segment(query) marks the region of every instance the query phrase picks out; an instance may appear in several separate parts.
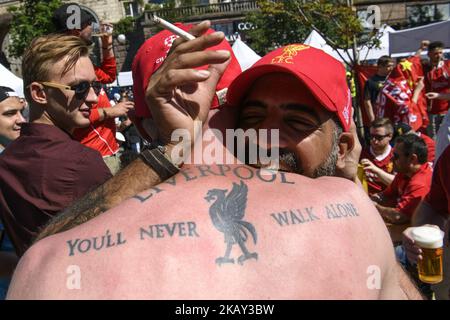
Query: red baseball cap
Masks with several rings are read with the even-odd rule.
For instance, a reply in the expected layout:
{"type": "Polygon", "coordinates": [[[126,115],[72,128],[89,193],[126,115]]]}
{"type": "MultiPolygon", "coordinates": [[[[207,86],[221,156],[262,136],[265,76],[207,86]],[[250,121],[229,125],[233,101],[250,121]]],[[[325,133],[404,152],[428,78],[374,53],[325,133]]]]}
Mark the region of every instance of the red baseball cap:
{"type": "MultiPolygon", "coordinates": [[[[133,88],[136,116],[143,118],[151,118],[150,110],[145,101],[145,92],[151,76],[163,63],[173,43],[178,36],[167,30],[163,30],[147,40],[143,44],[138,51],[134,59],[132,66],[133,83],[133,88]]],[[[224,103],[225,99],[226,90],[230,84],[242,71],[229,43],[224,39],[219,45],[206,49],[209,50],[228,50],[231,54],[231,61],[216,87],[216,94],[212,103],[211,108],[217,108],[224,103]]],[[[176,26],[188,32],[194,25],[186,25],[179,23],[175,23],[176,26]]],[[[213,29],[208,29],[207,34],[215,32],[213,29]]],[[[207,65],[196,69],[207,69],[207,65]]]]}
{"type": "Polygon", "coordinates": [[[349,131],[351,120],[351,94],[347,85],[345,68],[340,62],[323,51],[303,44],[292,44],[275,50],[263,57],[250,68],[237,77],[230,86],[227,95],[227,103],[234,106],[239,106],[242,100],[255,81],[260,77],[267,74],[280,72],[292,74],[303,83],[304,83],[321,105],[326,109],[336,114],[342,125],[344,131],[349,131]]]}

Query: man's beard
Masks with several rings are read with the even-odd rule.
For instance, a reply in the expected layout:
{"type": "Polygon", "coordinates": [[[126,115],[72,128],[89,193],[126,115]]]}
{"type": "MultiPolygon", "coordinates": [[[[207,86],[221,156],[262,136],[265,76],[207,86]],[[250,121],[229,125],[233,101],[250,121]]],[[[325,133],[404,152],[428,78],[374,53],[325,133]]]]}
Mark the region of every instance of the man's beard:
{"type": "MultiPolygon", "coordinates": [[[[304,170],[296,156],[295,153],[286,148],[280,148],[279,150],[278,167],[280,171],[292,172],[301,175],[305,175],[304,170]]],[[[309,178],[316,178],[324,176],[334,176],[336,172],[336,167],[338,156],[339,150],[338,145],[336,141],[334,141],[331,152],[327,158],[319,167],[315,169],[311,177],[309,178]]],[[[248,165],[259,167],[265,167],[258,162],[255,166],[255,164],[249,163],[249,159],[246,156],[245,163],[248,165]]]]}
{"type": "MultiPolygon", "coordinates": [[[[311,178],[318,178],[324,176],[334,176],[336,172],[336,165],[338,157],[338,150],[337,144],[334,144],[331,151],[329,156],[327,158],[319,167],[315,169],[311,178]]],[[[304,176],[304,170],[299,163],[295,154],[287,149],[283,148],[280,151],[279,163],[282,170],[299,174],[304,176]]]]}

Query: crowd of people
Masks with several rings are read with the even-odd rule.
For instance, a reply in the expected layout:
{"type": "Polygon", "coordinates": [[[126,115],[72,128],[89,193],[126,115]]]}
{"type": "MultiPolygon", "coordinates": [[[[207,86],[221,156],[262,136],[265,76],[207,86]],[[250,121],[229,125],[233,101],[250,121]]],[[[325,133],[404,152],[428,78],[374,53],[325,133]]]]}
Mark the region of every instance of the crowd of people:
{"type": "MultiPolygon", "coordinates": [[[[366,81],[364,91],[364,111],[371,122],[369,127],[365,127],[367,145],[363,150],[360,161],[364,169],[370,196],[387,225],[400,260],[407,266],[402,241],[405,237],[404,233],[414,222],[413,217],[420,204],[426,203],[430,205],[430,195],[437,191],[441,194],[440,201],[445,202],[445,183],[439,191],[435,190],[432,181],[437,179],[437,173],[433,174],[433,168],[450,142],[448,115],[449,110],[448,95],[450,91],[450,62],[444,59],[444,44],[438,41],[432,43],[424,40],[415,56],[399,59],[398,63],[388,56],[379,57],[376,74],[366,81]],[[423,50],[427,50],[427,60],[421,57],[423,50]]],[[[448,298],[448,292],[438,294],[440,298],[448,298]]],[[[438,224],[445,231],[445,224],[438,224]]],[[[438,163],[444,166],[446,159],[438,163]]],[[[433,206],[439,206],[443,203],[434,203],[433,206]]],[[[433,292],[428,290],[428,295],[433,292]]]]}
{"type": "Polygon", "coordinates": [[[450,133],[450,63],[443,58],[444,43],[423,41],[417,55],[396,61],[388,56],[379,57],[377,73],[365,83],[363,109],[370,123],[364,130],[366,136],[358,136],[354,120],[354,108],[344,65],[322,51],[303,44],[292,44],[273,50],[243,73],[223,33],[212,30],[208,21],[193,25],[175,24],[197,38],[188,41],[165,29],[148,39],[137,52],[133,64],[133,92],[123,91],[109,98],[104,85],[115,81],[116,69],[111,33],[101,36],[102,64],[94,67],[88,54],[92,40],[92,19],[84,12],[80,29],[67,29],[67,3],[55,12],[53,22],[59,32],[34,39],[26,51],[22,63],[26,103],[8,87],[0,87],[0,220],[4,228],[0,238],[0,294],[12,299],[78,298],[213,299],[394,299],[450,298],[450,263],[447,239],[444,250],[444,282],[429,287],[417,279],[416,263],[424,257],[411,236],[412,227],[429,224],[446,231],[450,204],[450,133]],[[226,137],[229,129],[239,132],[260,131],[277,132],[278,139],[257,139],[258,150],[277,150],[279,171],[272,171],[263,161],[251,162],[251,141],[247,136],[243,146],[218,139],[211,139],[211,135],[226,137]],[[68,267],[76,265],[80,271],[78,285],[68,286],[68,267]],[[182,128],[191,138],[180,149],[172,134],[182,128]],[[379,268],[379,285],[367,286],[368,268],[379,268]],[[199,150],[214,150],[213,162],[209,157],[195,157],[199,150]],[[27,103],[29,111],[27,122],[21,113],[27,103]],[[362,182],[357,175],[358,167],[363,169],[362,182]],[[425,48],[429,59],[420,58],[425,48]],[[198,121],[204,128],[196,131],[198,121]]]}

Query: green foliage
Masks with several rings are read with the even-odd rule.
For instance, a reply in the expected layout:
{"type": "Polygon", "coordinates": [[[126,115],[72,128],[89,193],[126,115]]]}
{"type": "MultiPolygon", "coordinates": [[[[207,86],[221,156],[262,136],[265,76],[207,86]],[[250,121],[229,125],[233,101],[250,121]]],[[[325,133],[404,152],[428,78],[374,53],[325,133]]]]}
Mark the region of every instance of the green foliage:
{"type": "Polygon", "coordinates": [[[116,36],[120,34],[125,34],[133,32],[133,31],[135,27],[136,19],[132,17],[125,17],[120,20],[116,23],[114,25],[114,36],[116,36]]]}
{"type": "Polygon", "coordinates": [[[147,11],[155,11],[160,10],[164,7],[163,6],[162,4],[148,3],[146,4],[145,5],[144,10],[147,11]]]}
{"type": "Polygon", "coordinates": [[[34,38],[43,35],[50,33],[55,31],[51,19],[53,13],[61,4],[61,0],[25,0],[17,7],[11,7],[8,10],[13,16],[10,34],[12,41],[10,48],[10,54],[14,57],[18,58],[22,56],[25,50],[34,38]]]}
{"type": "Polygon", "coordinates": [[[250,42],[252,47],[258,54],[263,55],[276,48],[287,44],[300,42],[310,33],[310,28],[305,27],[302,23],[300,17],[292,14],[293,6],[293,1],[274,2],[266,0],[257,0],[260,11],[252,12],[247,15],[246,21],[252,23],[255,28],[246,32],[247,37],[250,38],[250,42]]]}
{"type": "Polygon", "coordinates": [[[303,42],[314,27],[331,41],[330,46],[346,49],[352,48],[354,39],[367,39],[367,37],[363,37],[363,28],[353,9],[339,0],[316,0],[312,1],[290,0],[282,1],[256,0],[260,9],[258,12],[251,13],[247,16],[247,20],[255,25],[255,29],[251,30],[246,33],[251,39],[251,46],[260,54],[264,54],[277,47],[292,43],[303,42]]]}
{"type": "Polygon", "coordinates": [[[353,9],[340,1],[320,0],[318,1],[312,1],[305,4],[303,10],[306,16],[305,24],[309,26],[313,24],[319,29],[322,34],[326,34],[337,46],[344,49],[352,48],[354,39],[360,37],[363,32],[363,27],[361,23],[353,9]]]}

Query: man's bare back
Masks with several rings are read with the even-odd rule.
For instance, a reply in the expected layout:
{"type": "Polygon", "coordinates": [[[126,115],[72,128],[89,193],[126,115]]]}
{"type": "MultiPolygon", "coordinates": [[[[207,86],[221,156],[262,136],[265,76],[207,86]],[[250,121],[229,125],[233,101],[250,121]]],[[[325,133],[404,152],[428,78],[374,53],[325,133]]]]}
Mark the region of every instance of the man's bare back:
{"type": "Polygon", "coordinates": [[[395,258],[388,232],[376,210],[362,190],[349,181],[337,178],[310,179],[302,176],[283,172],[272,174],[244,166],[204,166],[189,166],[173,178],[128,200],[106,213],[69,231],[44,239],[31,248],[20,262],[10,289],[9,298],[118,299],[352,299],[404,298],[397,281],[395,258]],[[76,288],[78,279],[80,288],[76,288]]]}

